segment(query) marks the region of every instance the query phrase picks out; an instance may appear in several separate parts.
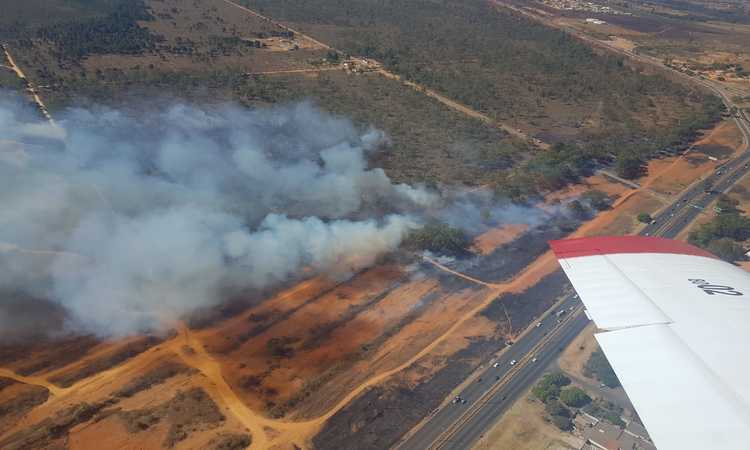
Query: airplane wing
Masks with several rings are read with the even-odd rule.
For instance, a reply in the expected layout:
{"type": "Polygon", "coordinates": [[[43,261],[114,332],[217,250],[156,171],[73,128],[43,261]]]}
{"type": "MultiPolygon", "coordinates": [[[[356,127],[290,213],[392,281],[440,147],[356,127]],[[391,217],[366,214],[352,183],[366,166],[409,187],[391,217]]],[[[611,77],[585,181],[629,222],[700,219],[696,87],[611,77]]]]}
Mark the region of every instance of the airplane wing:
{"type": "Polygon", "coordinates": [[[596,338],[659,450],[750,449],[750,274],[700,249],[679,241],[653,237],[628,236],[624,237],[595,237],[554,241],[550,244],[561,265],[600,331],[596,338]]]}

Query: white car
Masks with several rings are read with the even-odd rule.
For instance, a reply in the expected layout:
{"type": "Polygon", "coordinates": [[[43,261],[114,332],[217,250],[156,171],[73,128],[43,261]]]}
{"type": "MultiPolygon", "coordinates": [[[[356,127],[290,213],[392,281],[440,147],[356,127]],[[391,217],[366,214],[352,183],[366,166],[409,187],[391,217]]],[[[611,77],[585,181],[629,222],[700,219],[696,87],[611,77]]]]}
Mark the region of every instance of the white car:
{"type": "Polygon", "coordinates": [[[499,367],[500,363],[499,365],[499,362],[497,362],[493,364],[492,367],[495,368],[499,367]]]}
{"type": "Polygon", "coordinates": [[[536,325],[537,329],[538,328],[542,325],[542,322],[538,322],[536,325]]]}
{"type": "Polygon", "coordinates": [[[535,357],[533,358],[532,358],[531,362],[533,363],[537,361],[537,358],[535,357]]]}
{"type": "Polygon", "coordinates": [[[515,365],[517,362],[514,358],[510,363],[511,366],[515,365]]]}

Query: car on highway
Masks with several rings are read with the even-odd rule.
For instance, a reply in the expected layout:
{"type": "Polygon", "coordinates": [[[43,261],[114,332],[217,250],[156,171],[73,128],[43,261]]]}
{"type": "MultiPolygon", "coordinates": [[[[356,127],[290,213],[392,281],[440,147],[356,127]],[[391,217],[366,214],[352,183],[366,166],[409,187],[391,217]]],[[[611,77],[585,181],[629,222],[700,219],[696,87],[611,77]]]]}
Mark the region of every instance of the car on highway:
{"type": "Polygon", "coordinates": [[[499,367],[501,365],[499,364],[501,363],[497,362],[493,364],[492,367],[495,368],[499,367]]]}
{"type": "Polygon", "coordinates": [[[513,366],[517,363],[517,360],[514,359],[510,361],[510,365],[513,366]]]}
{"type": "Polygon", "coordinates": [[[537,357],[533,357],[531,360],[532,363],[535,363],[537,361],[537,357]]]}
{"type": "Polygon", "coordinates": [[[542,324],[542,322],[537,322],[536,327],[537,328],[539,328],[542,324]]]}

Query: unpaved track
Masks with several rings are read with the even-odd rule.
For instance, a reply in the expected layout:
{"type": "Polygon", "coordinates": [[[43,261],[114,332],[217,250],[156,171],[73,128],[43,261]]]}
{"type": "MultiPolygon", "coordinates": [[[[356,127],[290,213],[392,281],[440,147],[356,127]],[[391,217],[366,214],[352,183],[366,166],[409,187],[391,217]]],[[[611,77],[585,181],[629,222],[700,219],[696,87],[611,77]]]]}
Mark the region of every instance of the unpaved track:
{"type": "MultiPolygon", "coordinates": [[[[545,150],[550,148],[549,144],[545,143],[538,139],[529,136],[517,129],[503,123],[499,122],[484,114],[449,98],[420,84],[404,79],[400,76],[385,69],[378,63],[381,67],[375,71],[384,77],[398,81],[404,85],[412,88],[440,102],[446,106],[465,115],[501,129],[517,139],[532,143],[538,147],[545,150]]],[[[336,51],[340,53],[345,53],[329,45],[315,39],[288,26],[273,20],[259,13],[230,0],[220,0],[226,3],[236,7],[252,15],[279,27],[292,32],[322,47],[322,48],[336,51]]]]}
{"type": "Polygon", "coordinates": [[[41,112],[50,123],[54,124],[54,121],[49,113],[47,108],[38,94],[36,90],[32,85],[30,81],[20,67],[16,63],[9,51],[7,45],[2,44],[2,46],[6,59],[11,66],[10,68],[14,71],[19,78],[25,81],[28,87],[27,91],[31,94],[34,100],[37,104],[41,112]]]}
{"type": "Polygon", "coordinates": [[[484,114],[445,96],[420,84],[404,79],[400,76],[381,68],[377,72],[388,78],[396,80],[407,86],[412,88],[438,101],[452,109],[478,120],[501,129],[516,138],[525,141],[529,141],[538,147],[546,150],[550,148],[549,144],[545,143],[538,139],[532,138],[519,130],[503,123],[499,122],[484,114]]]}
{"type": "Polygon", "coordinates": [[[10,370],[6,369],[0,368],[0,377],[8,378],[24,384],[39,386],[47,389],[53,396],[59,396],[69,390],[69,388],[62,388],[55,385],[42,377],[28,376],[21,376],[10,370]]]}
{"type": "Polygon", "coordinates": [[[311,73],[318,73],[328,71],[337,71],[344,70],[343,64],[331,67],[326,67],[310,69],[295,69],[283,70],[271,71],[251,72],[247,72],[243,74],[246,75],[251,76],[256,75],[263,75],[267,76],[280,75],[290,74],[311,73]]]}
{"type": "Polygon", "coordinates": [[[453,270],[433,259],[425,256],[423,256],[423,260],[430,263],[436,267],[441,270],[459,277],[471,282],[477,284],[490,288],[501,288],[504,286],[502,284],[490,283],[477,279],[462,273],[453,270]]]}
{"type": "Polygon", "coordinates": [[[214,397],[219,396],[221,401],[248,430],[251,434],[253,446],[260,448],[268,448],[267,438],[263,428],[267,420],[257,415],[242,402],[227,383],[222,374],[220,365],[206,351],[202,343],[192,335],[185,325],[181,323],[179,330],[181,340],[177,339],[177,344],[183,344],[178,350],[179,356],[189,365],[198,370],[210,380],[215,391],[214,397]]]}

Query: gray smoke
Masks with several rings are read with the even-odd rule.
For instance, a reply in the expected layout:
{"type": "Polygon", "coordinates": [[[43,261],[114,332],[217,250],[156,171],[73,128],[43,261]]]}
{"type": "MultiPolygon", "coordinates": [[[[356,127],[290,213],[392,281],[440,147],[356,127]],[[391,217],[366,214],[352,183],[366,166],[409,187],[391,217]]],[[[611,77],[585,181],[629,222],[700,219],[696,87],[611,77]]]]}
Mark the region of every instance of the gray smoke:
{"type": "MultiPolygon", "coordinates": [[[[458,190],[453,189],[444,191],[441,196],[443,206],[430,212],[435,219],[466,231],[470,236],[476,236],[490,229],[506,224],[526,224],[530,229],[545,223],[555,212],[523,204],[518,204],[505,200],[498,200],[489,189],[458,190]]],[[[550,208],[554,211],[559,208],[550,208]]]]}
{"type": "MultiPolygon", "coordinates": [[[[0,100],[0,282],[3,291],[50,299],[66,309],[74,327],[102,335],[122,335],[160,328],[175,318],[217,304],[226,290],[268,287],[306,274],[323,273],[341,277],[374,263],[378,257],[398,247],[405,234],[416,222],[414,213],[436,202],[437,197],[421,188],[392,183],[381,169],[367,167],[367,155],[387,143],[384,135],[376,130],[360,131],[348,121],[324,113],[305,103],[255,111],[227,105],[208,110],[180,105],[136,118],[108,108],[72,109],[58,117],[58,127],[36,120],[6,96],[0,100]]],[[[0,307],[0,323],[13,319],[3,316],[0,307]]]]}

